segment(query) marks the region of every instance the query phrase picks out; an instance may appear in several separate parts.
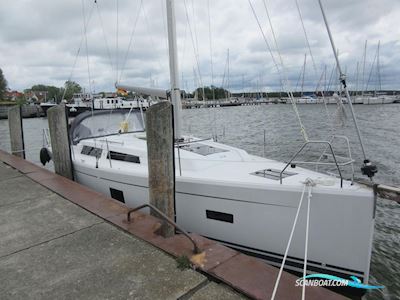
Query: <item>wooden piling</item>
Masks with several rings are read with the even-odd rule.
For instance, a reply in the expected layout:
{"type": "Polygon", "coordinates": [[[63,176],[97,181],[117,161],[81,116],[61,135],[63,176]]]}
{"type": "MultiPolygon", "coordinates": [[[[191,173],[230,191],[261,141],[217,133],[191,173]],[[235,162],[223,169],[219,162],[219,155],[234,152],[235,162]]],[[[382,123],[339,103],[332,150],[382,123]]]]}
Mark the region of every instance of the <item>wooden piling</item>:
{"type": "MultiPolygon", "coordinates": [[[[174,144],[173,121],[172,107],[171,103],[164,101],[151,106],[146,113],[146,127],[147,139],[148,161],[149,183],[149,194],[150,204],[155,206],[172,220],[175,221],[175,210],[174,206],[175,182],[174,155],[174,144]]],[[[174,235],[174,228],[164,221],[161,230],[161,234],[165,237],[169,237],[174,235]]]]}
{"type": "Polygon", "coordinates": [[[68,127],[68,119],[65,104],[62,104],[48,109],[47,113],[50,135],[51,139],[52,153],[52,159],[54,163],[55,173],[56,173],[69,179],[73,180],[72,161],[70,146],[69,134],[68,127]]]}
{"type": "Polygon", "coordinates": [[[8,117],[10,137],[11,147],[11,153],[16,156],[18,156],[25,159],[25,149],[23,132],[22,115],[22,111],[21,106],[15,106],[10,108],[8,112],[8,117]]]}

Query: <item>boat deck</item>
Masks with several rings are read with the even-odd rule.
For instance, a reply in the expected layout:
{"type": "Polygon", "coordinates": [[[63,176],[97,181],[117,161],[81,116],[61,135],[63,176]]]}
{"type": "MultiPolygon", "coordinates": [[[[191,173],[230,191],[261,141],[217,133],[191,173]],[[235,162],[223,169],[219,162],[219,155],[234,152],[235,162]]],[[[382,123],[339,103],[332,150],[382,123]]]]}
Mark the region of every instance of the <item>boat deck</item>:
{"type": "MultiPolygon", "coordinates": [[[[340,178],[309,170],[298,166],[294,168],[288,167],[283,174],[282,184],[280,184],[280,171],[285,167],[286,163],[251,155],[241,149],[207,140],[198,141],[194,140],[195,142],[181,145],[178,152],[177,146],[175,152],[177,182],[192,180],[219,183],[227,185],[250,185],[268,188],[302,190],[306,180],[311,179],[317,183],[316,189],[329,191],[336,190],[343,192],[340,186],[340,178]],[[206,150],[214,153],[205,154],[206,150]]],[[[147,147],[144,133],[129,134],[109,136],[105,138],[86,139],[79,144],[103,149],[103,156],[98,162],[99,169],[113,169],[117,172],[128,173],[133,172],[139,176],[147,177],[147,147]],[[106,149],[140,157],[140,164],[128,164],[124,161],[112,161],[112,167],[106,156],[106,149]]],[[[349,192],[355,192],[370,196],[372,191],[359,184],[351,184],[351,181],[343,180],[343,189],[349,192]]],[[[85,161],[85,165],[96,166],[96,158],[81,154],[79,148],[75,145],[75,158],[78,163],[85,161]]]]}

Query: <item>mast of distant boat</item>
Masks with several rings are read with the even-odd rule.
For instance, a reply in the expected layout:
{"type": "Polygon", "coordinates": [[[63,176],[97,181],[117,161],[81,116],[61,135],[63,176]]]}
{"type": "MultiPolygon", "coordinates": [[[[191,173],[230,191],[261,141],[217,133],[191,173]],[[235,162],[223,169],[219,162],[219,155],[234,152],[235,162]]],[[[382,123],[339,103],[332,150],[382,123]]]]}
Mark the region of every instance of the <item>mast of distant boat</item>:
{"type": "Polygon", "coordinates": [[[303,66],[302,75],[301,93],[301,97],[305,96],[304,95],[304,84],[305,76],[306,68],[307,58],[307,54],[305,53],[303,66]]]}

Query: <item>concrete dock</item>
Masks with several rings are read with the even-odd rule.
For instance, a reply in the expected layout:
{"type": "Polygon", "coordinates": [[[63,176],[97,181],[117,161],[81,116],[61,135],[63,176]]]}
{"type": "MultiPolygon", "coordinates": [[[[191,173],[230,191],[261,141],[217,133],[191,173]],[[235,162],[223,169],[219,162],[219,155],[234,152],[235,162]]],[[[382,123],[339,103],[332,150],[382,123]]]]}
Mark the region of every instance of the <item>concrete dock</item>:
{"type": "MultiPolygon", "coordinates": [[[[181,234],[170,238],[163,238],[155,233],[161,222],[154,217],[140,213],[134,213],[132,223],[126,220],[127,208],[120,203],[69,180],[0,150],[0,299],[248,299],[269,299],[278,270],[257,259],[242,254],[194,234],[192,236],[204,251],[201,255],[193,256],[191,243],[181,234]],[[191,268],[180,270],[174,257],[188,256],[198,271],[191,268]]],[[[294,287],[295,276],[284,273],[276,299],[301,299],[301,288],[294,287]]],[[[306,299],[343,299],[343,297],[323,288],[311,287],[306,289],[306,299]]]]}

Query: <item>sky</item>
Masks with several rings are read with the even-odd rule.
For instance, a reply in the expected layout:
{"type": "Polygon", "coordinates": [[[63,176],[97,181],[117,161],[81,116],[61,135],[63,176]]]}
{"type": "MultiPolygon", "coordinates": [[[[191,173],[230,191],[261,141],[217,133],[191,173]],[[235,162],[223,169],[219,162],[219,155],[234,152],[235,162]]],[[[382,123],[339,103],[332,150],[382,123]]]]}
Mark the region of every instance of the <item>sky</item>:
{"type": "MultiPolygon", "coordinates": [[[[139,86],[169,88],[169,64],[165,0],[96,0],[73,0],[65,1],[43,0],[0,0],[0,65],[11,89],[22,90],[37,84],[62,86],[66,80],[76,81],[89,92],[114,91],[115,82],[139,86]]],[[[191,91],[197,86],[208,85],[222,86],[236,92],[257,90],[269,92],[281,90],[281,78],[287,77],[290,83],[285,89],[298,90],[313,90],[337,86],[337,78],[333,53],[317,0],[297,0],[302,17],[301,22],[295,0],[175,0],[178,43],[178,60],[181,88],[191,91]],[[307,44],[302,26],[302,21],[308,38],[310,50],[307,44]],[[266,6],[270,16],[273,32],[268,21],[266,6]],[[283,67],[280,63],[279,53],[282,57],[283,67]],[[277,40],[274,44],[273,33],[277,40]],[[253,13],[251,4],[257,17],[253,13]]],[[[367,88],[398,89],[400,76],[400,28],[399,24],[400,0],[322,0],[335,42],[343,70],[347,75],[349,87],[367,88]],[[377,66],[377,47],[380,40],[379,73],[377,66]],[[365,64],[363,57],[366,39],[367,45],[365,64]]]]}

